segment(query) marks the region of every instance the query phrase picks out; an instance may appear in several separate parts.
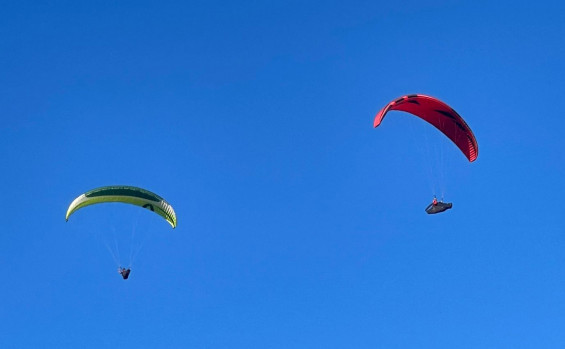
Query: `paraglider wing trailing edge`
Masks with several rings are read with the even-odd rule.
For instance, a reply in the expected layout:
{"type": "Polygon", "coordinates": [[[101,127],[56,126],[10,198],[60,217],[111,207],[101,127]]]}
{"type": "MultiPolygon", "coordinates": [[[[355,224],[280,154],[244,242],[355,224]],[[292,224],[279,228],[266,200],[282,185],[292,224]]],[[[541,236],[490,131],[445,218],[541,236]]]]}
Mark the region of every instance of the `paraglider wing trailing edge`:
{"type": "Polygon", "coordinates": [[[161,197],[154,193],[141,188],[130,186],[106,186],[91,190],[79,196],[73,200],[68,209],[65,217],[67,221],[72,214],[81,208],[92,205],[102,203],[116,202],[130,204],[151,210],[163,218],[174,228],[177,226],[177,218],[172,206],[161,197]]]}

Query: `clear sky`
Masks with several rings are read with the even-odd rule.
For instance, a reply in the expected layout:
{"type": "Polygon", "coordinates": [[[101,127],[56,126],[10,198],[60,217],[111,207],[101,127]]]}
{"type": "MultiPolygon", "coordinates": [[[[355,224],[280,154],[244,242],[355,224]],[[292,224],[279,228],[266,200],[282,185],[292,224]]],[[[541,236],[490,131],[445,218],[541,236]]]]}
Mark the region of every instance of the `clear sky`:
{"type": "Polygon", "coordinates": [[[0,348],[563,348],[565,344],[565,224],[563,220],[564,122],[562,97],[565,84],[565,6],[562,1],[153,1],[5,1],[0,12],[0,177],[5,207],[0,212],[0,348]],[[442,98],[463,116],[479,140],[479,158],[472,165],[438,132],[430,137],[448,146],[447,199],[455,204],[452,210],[432,217],[423,211],[432,198],[420,145],[409,137],[420,129],[406,113],[392,112],[378,129],[371,128],[375,113],[395,97],[416,92],[442,98]],[[166,198],[176,210],[179,226],[174,230],[157,216],[138,208],[116,204],[93,206],[79,211],[66,223],[63,215],[73,198],[94,187],[122,183],[147,188],[166,198]],[[127,243],[131,235],[143,241],[127,282],[116,273],[117,264],[127,263],[128,248],[123,246],[117,263],[106,247],[114,242],[127,243]]]}

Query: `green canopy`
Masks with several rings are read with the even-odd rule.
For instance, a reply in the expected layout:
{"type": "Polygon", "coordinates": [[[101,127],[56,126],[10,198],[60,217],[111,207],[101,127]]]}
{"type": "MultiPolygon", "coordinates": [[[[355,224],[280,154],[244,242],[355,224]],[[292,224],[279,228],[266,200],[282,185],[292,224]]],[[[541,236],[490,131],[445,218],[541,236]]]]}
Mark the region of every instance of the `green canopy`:
{"type": "Polygon", "coordinates": [[[177,224],[177,220],[176,215],[171,205],[158,195],[147,190],[141,188],[130,186],[106,186],[91,190],[77,197],[69,206],[66,215],[66,221],[75,212],[81,208],[91,205],[100,203],[117,202],[130,204],[146,208],[158,214],[170,223],[174,229],[177,224]]]}

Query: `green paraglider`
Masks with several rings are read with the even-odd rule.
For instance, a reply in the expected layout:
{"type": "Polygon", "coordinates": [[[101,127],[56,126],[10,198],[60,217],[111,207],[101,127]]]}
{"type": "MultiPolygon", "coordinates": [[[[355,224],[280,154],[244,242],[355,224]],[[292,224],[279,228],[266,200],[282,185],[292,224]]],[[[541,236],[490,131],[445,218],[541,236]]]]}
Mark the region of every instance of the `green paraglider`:
{"type": "Polygon", "coordinates": [[[66,221],[75,212],[81,208],[95,204],[115,202],[130,204],[151,210],[162,217],[174,228],[177,226],[177,220],[175,212],[171,205],[161,197],[150,191],[141,188],[130,186],[106,186],[91,190],[77,197],[69,206],[66,215],[66,221]]]}

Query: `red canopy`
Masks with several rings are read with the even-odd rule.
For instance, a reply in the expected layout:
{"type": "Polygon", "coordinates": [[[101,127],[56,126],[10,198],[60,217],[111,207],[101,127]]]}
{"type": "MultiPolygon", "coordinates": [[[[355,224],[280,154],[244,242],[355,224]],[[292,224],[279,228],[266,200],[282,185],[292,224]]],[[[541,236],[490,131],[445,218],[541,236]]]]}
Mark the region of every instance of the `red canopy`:
{"type": "Polygon", "coordinates": [[[459,114],[445,103],[433,97],[418,94],[414,94],[401,97],[391,102],[381,110],[377,114],[374,121],[374,127],[378,127],[387,113],[391,110],[402,111],[407,112],[419,117],[431,124],[448,137],[464,154],[470,162],[475,161],[478,155],[478,145],[474,136],[470,128],[459,114]]]}

